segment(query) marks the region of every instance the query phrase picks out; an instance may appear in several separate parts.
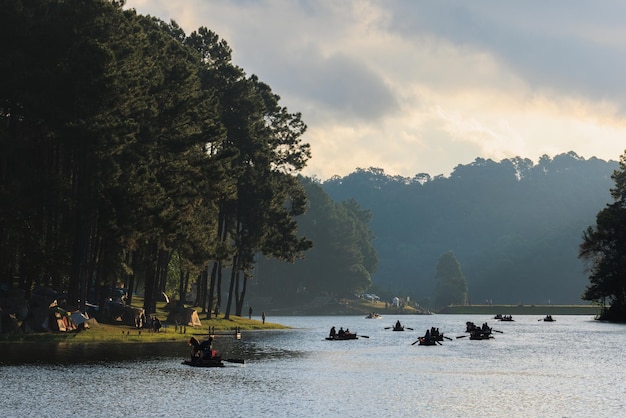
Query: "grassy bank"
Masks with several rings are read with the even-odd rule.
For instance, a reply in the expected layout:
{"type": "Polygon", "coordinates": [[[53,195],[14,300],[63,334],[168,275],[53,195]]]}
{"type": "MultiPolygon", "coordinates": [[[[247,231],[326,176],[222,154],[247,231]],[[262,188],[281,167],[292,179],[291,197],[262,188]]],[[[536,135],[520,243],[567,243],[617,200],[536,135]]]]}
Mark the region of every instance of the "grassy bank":
{"type": "Polygon", "coordinates": [[[600,312],[600,307],[591,305],[474,305],[470,306],[454,305],[437,312],[443,314],[485,314],[494,315],[498,314],[509,315],[578,315],[589,315],[594,316],[600,312]]]}
{"type": "Polygon", "coordinates": [[[284,329],[288,327],[279,324],[268,322],[264,324],[260,321],[231,315],[229,320],[225,319],[221,315],[217,318],[212,318],[211,320],[201,319],[202,327],[177,327],[164,321],[160,332],[155,333],[145,329],[140,330],[131,326],[99,323],[93,319],[89,321],[89,328],[81,331],[60,332],[24,333],[0,334],[0,342],[10,343],[29,342],[53,342],[76,343],[113,343],[186,342],[191,336],[202,337],[207,336],[210,328],[218,338],[234,336],[237,328],[242,331],[251,330],[284,329]]]}

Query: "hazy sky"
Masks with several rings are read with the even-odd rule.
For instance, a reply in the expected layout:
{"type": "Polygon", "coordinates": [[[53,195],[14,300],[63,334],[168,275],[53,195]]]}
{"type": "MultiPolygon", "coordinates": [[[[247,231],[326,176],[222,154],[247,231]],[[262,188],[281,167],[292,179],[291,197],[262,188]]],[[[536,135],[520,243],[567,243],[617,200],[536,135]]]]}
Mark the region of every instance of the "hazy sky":
{"type": "Polygon", "coordinates": [[[255,74],[272,88],[290,112],[301,112],[308,129],[303,140],[311,144],[313,156],[304,172],[324,180],[333,175],[346,175],[358,168],[381,167],[388,174],[410,177],[419,173],[448,175],[456,165],[470,163],[478,157],[497,160],[518,156],[536,161],[541,156],[573,151],[582,157],[618,160],[626,148],[626,2],[620,0],[587,1],[575,0],[534,0],[514,1],[490,0],[224,0],[127,0],[126,7],[169,21],[174,20],[189,34],[203,25],[216,33],[233,48],[233,62],[250,75],[255,74]]]}

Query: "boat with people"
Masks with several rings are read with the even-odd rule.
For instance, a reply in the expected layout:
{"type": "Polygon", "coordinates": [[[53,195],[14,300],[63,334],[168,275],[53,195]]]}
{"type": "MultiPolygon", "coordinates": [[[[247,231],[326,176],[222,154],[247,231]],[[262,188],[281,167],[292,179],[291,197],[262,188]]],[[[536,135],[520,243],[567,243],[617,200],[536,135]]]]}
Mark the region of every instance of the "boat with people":
{"type": "Polygon", "coordinates": [[[507,321],[512,322],[515,320],[512,317],[512,315],[503,315],[505,316],[501,316],[500,321],[506,322],[507,321]]]}
{"type": "Polygon", "coordinates": [[[347,327],[345,331],[342,326],[337,332],[334,326],[330,329],[329,336],[325,338],[327,339],[325,340],[354,340],[358,339],[357,333],[351,333],[347,327]]]}
{"type": "Polygon", "coordinates": [[[472,340],[486,340],[494,338],[491,334],[490,332],[475,331],[470,333],[470,335],[469,339],[472,340]]]}
{"type": "Polygon", "coordinates": [[[437,341],[433,339],[428,340],[424,337],[421,337],[418,339],[419,343],[418,345],[431,346],[437,345],[437,341]]]}
{"type": "Polygon", "coordinates": [[[365,315],[365,319],[382,319],[382,315],[379,314],[374,312],[370,312],[366,317],[365,315]]]}
{"type": "Polygon", "coordinates": [[[393,331],[404,331],[404,327],[398,319],[397,321],[392,328],[393,331]]]}
{"type": "Polygon", "coordinates": [[[189,360],[185,360],[181,363],[193,367],[223,367],[226,365],[222,361],[221,356],[217,356],[208,359],[196,358],[189,360]]]}
{"type": "Polygon", "coordinates": [[[492,335],[492,328],[488,326],[486,322],[480,327],[471,322],[467,321],[466,324],[466,332],[470,332],[470,340],[484,340],[494,338],[492,335]]]}
{"type": "Polygon", "coordinates": [[[341,335],[337,334],[335,336],[331,337],[332,336],[326,337],[326,340],[354,340],[358,339],[358,337],[356,333],[348,333],[350,334],[345,334],[341,335]]]}
{"type": "Polygon", "coordinates": [[[384,328],[385,330],[389,330],[390,329],[393,331],[404,331],[405,329],[413,331],[414,329],[410,327],[402,325],[399,320],[392,326],[389,326],[384,328]]]}
{"type": "Polygon", "coordinates": [[[545,322],[553,322],[557,320],[553,319],[551,315],[545,315],[547,316],[543,318],[544,323],[545,322]]]}
{"type": "Polygon", "coordinates": [[[195,337],[191,337],[187,344],[192,347],[191,354],[191,359],[182,361],[182,364],[194,367],[224,367],[224,361],[234,363],[244,364],[246,362],[241,359],[223,359],[221,355],[218,355],[218,352],[212,348],[212,343],[213,339],[210,335],[209,338],[200,343],[195,337]]]}
{"type": "Polygon", "coordinates": [[[441,342],[444,338],[444,334],[439,331],[439,328],[432,327],[426,330],[426,332],[424,336],[418,338],[413,344],[419,343],[419,345],[442,345],[441,342]]]}
{"type": "Polygon", "coordinates": [[[202,342],[198,341],[195,337],[191,337],[187,343],[192,347],[191,354],[191,359],[182,361],[182,364],[197,367],[223,367],[224,365],[220,356],[217,355],[217,351],[212,348],[213,337],[209,336],[210,337],[202,342]]]}
{"type": "Polygon", "coordinates": [[[433,327],[431,327],[430,332],[430,338],[435,341],[442,341],[446,338],[451,340],[451,339],[447,337],[444,337],[444,334],[439,331],[439,328],[433,327]]]}

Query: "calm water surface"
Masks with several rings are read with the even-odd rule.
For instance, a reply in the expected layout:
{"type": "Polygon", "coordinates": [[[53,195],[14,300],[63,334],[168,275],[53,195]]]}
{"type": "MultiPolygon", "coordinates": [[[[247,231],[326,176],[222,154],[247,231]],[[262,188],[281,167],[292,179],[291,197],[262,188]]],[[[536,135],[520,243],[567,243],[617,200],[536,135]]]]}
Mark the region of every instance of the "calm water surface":
{"type": "Polygon", "coordinates": [[[516,316],[514,322],[497,322],[489,316],[434,315],[430,316],[386,316],[378,321],[360,316],[326,317],[272,317],[267,320],[295,327],[291,330],[244,332],[241,341],[219,336],[213,345],[228,358],[245,358],[246,365],[227,363],[227,367],[207,369],[187,367],[180,362],[190,354],[186,344],[107,345],[38,347],[29,345],[0,346],[0,382],[2,386],[0,413],[1,417],[147,416],[151,417],[198,416],[237,417],[298,417],[302,416],[387,417],[423,416],[434,417],[605,417],[626,416],[626,358],[623,353],[626,336],[626,326],[598,322],[587,316],[557,316],[554,323],[545,323],[536,316],[516,316]],[[464,338],[465,321],[486,322],[499,331],[491,341],[474,341],[464,338]],[[411,344],[431,326],[437,327],[449,338],[439,346],[420,346],[411,344]],[[354,341],[325,341],[325,336],[332,325],[347,327],[364,337],[354,341]],[[383,329],[393,325],[397,319],[415,331],[395,332],[383,329]]]}

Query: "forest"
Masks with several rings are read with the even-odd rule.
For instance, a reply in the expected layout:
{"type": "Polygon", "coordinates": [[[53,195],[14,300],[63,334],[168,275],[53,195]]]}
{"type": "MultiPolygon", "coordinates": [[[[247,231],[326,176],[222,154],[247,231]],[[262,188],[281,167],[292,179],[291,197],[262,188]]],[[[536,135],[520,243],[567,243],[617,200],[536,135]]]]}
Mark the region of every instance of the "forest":
{"type": "Polygon", "coordinates": [[[153,312],[162,292],[176,290],[176,298],[184,302],[192,282],[197,283],[196,303],[210,312],[214,306],[240,314],[257,255],[293,262],[313,245],[310,239],[298,236],[296,217],[306,210],[306,194],[296,175],[310,158],[310,146],[302,140],[306,127],[299,113],[289,113],[269,86],[232,63],[230,46],[206,27],[187,35],[175,22],[168,23],[123,8],[123,1],[77,1],[45,0],[2,2],[0,29],[4,43],[0,65],[0,287],[23,289],[26,299],[33,289],[43,286],[56,290],[69,307],[83,309],[87,302],[103,305],[114,289],[121,287],[130,290],[126,303],[130,304],[134,293],[142,294],[146,312],[153,312]]]}
{"type": "Polygon", "coordinates": [[[581,158],[573,152],[541,159],[536,163],[521,157],[496,161],[478,158],[471,164],[457,166],[449,177],[418,174],[411,178],[386,175],[383,168],[358,169],[349,175],[321,181],[300,174],[311,156],[311,146],[303,140],[307,129],[300,113],[287,110],[271,87],[232,62],[232,49],[216,33],[202,27],[188,35],[175,23],[125,10],[121,1],[77,1],[45,0],[3,2],[0,31],[6,40],[0,65],[0,292],[17,287],[27,295],[41,285],[60,291],[70,307],[84,308],[86,302],[103,305],[115,287],[129,289],[128,304],[140,293],[146,312],[154,312],[156,301],[166,292],[209,313],[215,308],[240,316],[248,296],[305,303],[321,295],[343,298],[372,289],[387,296],[408,296],[428,307],[433,303],[437,262],[448,253],[463,284],[461,295],[473,303],[578,303],[589,279],[577,255],[583,232],[610,199],[611,178],[617,162],[581,158]]]}
{"type": "Polygon", "coordinates": [[[280,105],[280,97],[267,85],[232,62],[232,49],[216,33],[202,27],[188,35],[174,22],[167,23],[123,8],[123,1],[73,1],[47,0],[4,2],[0,16],[0,30],[7,44],[0,62],[0,297],[13,288],[22,291],[25,299],[38,288],[52,289],[65,307],[84,310],[86,304],[104,306],[113,298],[131,306],[135,295],[141,296],[146,313],[155,312],[156,302],[170,295],[180,303],[198,306],[210,317],[213,311],[241,316],[251,282],[259,289],[258,267],[271,274],[271,261],[285,269],[309,253],[307,260],[316,264],[316,270],[289,280],[267,278],[262,294],[286,295],[306,288],[308,297],[324,292],[343,294],[368,289],[377,260],[369,227],[370,215],[355,202],[333,203],[320,186],[299,174],[311,156],[310,145],[302,140],[307,128],[300,115],[280,105]]]}
{"type": "Polygon", "coordinates": [[[322,182],[322,187],[335,200],[353,199],[371,213],[371,227],[374,237],[373,243],[378,255],[378,268],[372,279],[374,287],[401,296],[410,296],[426,306],[432,305],[435,286],[436,267],[440,257],[447,252],[453,252],[467,281],[468,302],[478,304],[489,302],[496,304],[578,304],[589,281],[589,274],[578,254],[585,230],[595,222],[596,214],[611,201],[612,174],[618,167],[618,161],[606,161],[595,158],[585,159],[572,152],[549,157],[544,155],[536,162],[520,157],[500,161],[478,158],[470,164],[457,166],[449,177],[418,174],[411,178],[386,175],[382,168],[359,169],[344,177],[337,176],[322,182]]]}

